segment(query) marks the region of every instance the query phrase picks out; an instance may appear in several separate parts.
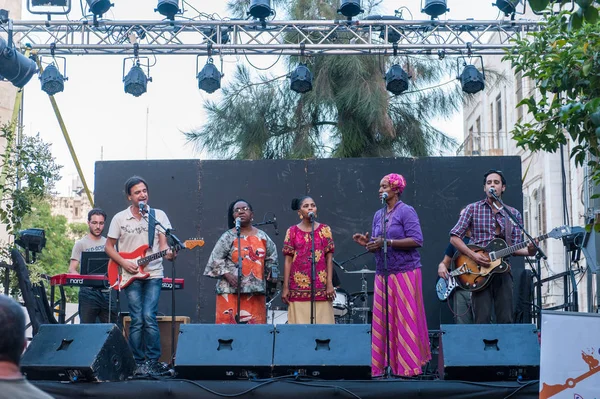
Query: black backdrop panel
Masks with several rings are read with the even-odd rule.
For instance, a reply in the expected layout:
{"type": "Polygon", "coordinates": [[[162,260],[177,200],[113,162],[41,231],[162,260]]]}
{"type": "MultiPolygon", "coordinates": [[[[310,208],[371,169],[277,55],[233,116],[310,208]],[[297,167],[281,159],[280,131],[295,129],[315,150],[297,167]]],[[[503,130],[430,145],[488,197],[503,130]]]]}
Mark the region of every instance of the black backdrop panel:
{"type": "MultiPolygon", "coordinates": [[[[215,305],[214,280],[202,275],[214,244],[227,227],[227,205],[236,198],[245,198],[253,205],[255,222],[277,218],[280,235],[275,235],[274,225],[262,227],[277,244],[280,260],[280,270],[283,270],[282,245],[286,229],[298,221],[297,213],[290,209],[291,198],[307,194],[311,195],[317,204],[319,221],[331,225],[336,246],[335,259],[341,262],[365,250],[351,240],[352,233],[370,231],[374,212],[379,208],[378,189],[381,178],[391,172],[403,174],[408,182],[401,200],[415,207],[420,219],[425,243],[420,251],[423,265],[423,288],[428,327],[436,330],[441,323],[452,323],[452,315],[446,304],[438,301],[434,290],[438,265],[449,242],[448,232],[456,222],[460,210],[464,205],[483,198],[483,173],[491,168],[502,170],[508,182],[504,200],[518,209],[522,209],[521,166],[519,157],[442,157],[438,158],[383,158],[303,160],[223,161],[176,160],[168,161],[103,161],[96,164],[95,197],[96,205],[105,209],[110,218],[128,205],[124,192],[124,180],[135,174],[142,176],[148,181],[150,192],[149,204],[166,211],[179,239],[203,237],[206,243],[203,248],[181,252],[176,261],[177,276],[186,279],[185,289],[177,292],[176,314],[190,316],[193,322],[213,323],[215,305]]],[[[345,274],[338,269],[344,290],[352,292],[360,291],[360,274],[345,274]]],[[[367,254],[343,265],[347,270],[356,270],[365,266],[374,270],[373,256],[367,254]]],[[[171,314],[171,296],[164,291],[158,308],[161,313],[171,314]]],[[[516,285],[524,264],[518,256],[511,261],[516,285]]],[[[166,276],[171,276],[171,263],[166,263],[166,276]]],[[[368,276],[369,291],[373,286],[373,274],[368,276]]],[[[127,311],[124,299],[122,311],[127,311]]]]}

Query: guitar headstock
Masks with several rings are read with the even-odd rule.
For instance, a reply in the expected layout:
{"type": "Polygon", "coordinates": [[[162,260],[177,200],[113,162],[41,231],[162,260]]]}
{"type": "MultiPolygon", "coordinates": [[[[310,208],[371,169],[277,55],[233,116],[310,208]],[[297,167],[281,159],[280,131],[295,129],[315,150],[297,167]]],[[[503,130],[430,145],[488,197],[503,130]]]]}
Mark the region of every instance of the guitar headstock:
{"type": "Polygon", "coordinates": [[[557,227],[553,229],[548,234],[549,237],[553,238],[558,239],[562,238],[571,234],[571,227],[569,226],[564,225],[564,226],[557,227]]]}
{"type": "Polygon", "coordinates": [[[205,241],[201,238],[193,238],[195,239],[191,239],[187,240],[184,242],[185,248],[190,249],[190,250],[195,248],[204,246],[205,241]]]}

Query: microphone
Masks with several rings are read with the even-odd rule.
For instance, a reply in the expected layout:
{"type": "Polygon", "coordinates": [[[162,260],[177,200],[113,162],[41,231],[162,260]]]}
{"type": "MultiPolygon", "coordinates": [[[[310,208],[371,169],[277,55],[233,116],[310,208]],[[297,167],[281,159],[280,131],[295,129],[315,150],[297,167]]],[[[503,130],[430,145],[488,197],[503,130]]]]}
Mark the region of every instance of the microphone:
{"type": "Polygon", "coordinates": [[[494,197],[496,197],[496,191],[494,187],[490,187],[488,191],[490,194],[491,195],[494,197]]]}
{"type": "Polygon", "coordinates": [[[139,209],[140,214],[143,214],[145,211],[146,205],[144,201],[141,201],[138,203],[139,209]]]}
{"type": "Polygon", "coordinates": [[[382,200],[385,200],[383,201],[387,200],[388,196],[388,193],[387,192],[383,192],[381,198],[382,196],[382,200]]]}
{"type": "Polygon", "coordinates": [[[275,235],[278,235],[279,233],[278,229],[278,225],[277,220],[275,215],[273,215],[273,223],[275,231],[275,235]]]}
{"type": "Polygon", "coordinates": [[[314,212],[309,212],[308,215],[310,219],[311,223],[314,220],[315,216],[314,212]]]}
{"type": "Polygon", "coordinates": [[[240,231],[241,227],[241,220],[238,216],[235,220],[235,227],[238,232],[240,231]]]}

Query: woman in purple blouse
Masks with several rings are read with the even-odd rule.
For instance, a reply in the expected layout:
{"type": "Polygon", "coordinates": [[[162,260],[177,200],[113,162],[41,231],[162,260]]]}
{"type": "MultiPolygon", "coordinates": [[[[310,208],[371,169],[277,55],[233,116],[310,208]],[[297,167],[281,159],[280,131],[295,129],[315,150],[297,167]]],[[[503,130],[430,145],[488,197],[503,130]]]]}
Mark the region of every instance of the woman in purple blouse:
{"type": "MultiPolygon", "coordinates": [[[[292,200],[292,209],[298,212],[300,222],[287,230],[284,242],[283,252],[285,256],[284,279],[282,293],[282,300],[288,304],[288,324],[311,324],[311,304],[312,236],[311,215],[315,218],[318,211],[314,201],[310,196],[292,200]]],[[[324,224],[314,221],[315,261],[316,277],[315,286],[315,305],[314,310],[315,324],[332,324],[335,322],[332,303],[335,293],[332,280],[334,244],[330,227],[324,224]]]]}
{"type": "Polygon", "coordinates": [[[417,250],[424,243],[419,220],[414,208],[402,202],[400,197],[406,185],[406,179],[400,174],[390,174],[383,177],[380,183],[379,194],[380,199],[387,193],[385,214],[386,236],[383,238],[383,209],[377,210],[373,219],[371,240],[368,232],[364,234],[354,234],[352,239],[376,255],[376,271],[373,308],[372,339],[372,376],[380,376],[385,374],[385,368],[388,364],[386,341],[390,340],[390,364],[393,375],[406,376],[414,376],[422,373],[422,366],[431,359],[426,318],[423,303],[420,255],[417,250]],[[389,314],[389,326],[387,326],[385,308],[385,276],[383,244],[387,239],[388,310],[389,314]]]}

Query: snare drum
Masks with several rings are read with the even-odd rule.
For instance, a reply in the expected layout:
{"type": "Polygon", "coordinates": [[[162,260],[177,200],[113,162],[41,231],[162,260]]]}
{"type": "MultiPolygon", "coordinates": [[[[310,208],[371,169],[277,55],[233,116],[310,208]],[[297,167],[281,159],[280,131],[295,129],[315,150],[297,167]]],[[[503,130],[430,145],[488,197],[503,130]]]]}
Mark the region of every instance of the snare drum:
{"type": "Polygon", "coordinates": [[[348,313],[349,307],[349,297],[348,293],[344,290],[340,288],[336,288],[335,291],[336,295],[333,301],[333,310],[334,316],[344,316],[348,313]]]}
{"type": "Polygon", "coordinates": [[[288,324],[288,314],[287,307],[275,307],[267,310],[267,324],[271,324],[275,325],[282,324],[288,324]]]}

